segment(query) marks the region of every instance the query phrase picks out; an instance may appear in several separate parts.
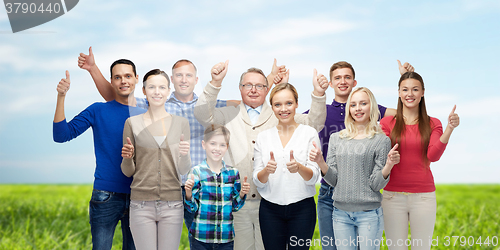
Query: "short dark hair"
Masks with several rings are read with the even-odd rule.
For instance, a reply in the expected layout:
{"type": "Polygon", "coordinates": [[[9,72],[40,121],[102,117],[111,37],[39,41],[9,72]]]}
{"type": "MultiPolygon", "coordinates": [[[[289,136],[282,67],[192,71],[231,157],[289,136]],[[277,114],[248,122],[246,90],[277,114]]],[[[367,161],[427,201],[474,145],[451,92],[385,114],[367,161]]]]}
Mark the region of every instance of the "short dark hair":
{"type": "Polygon", "coordinates": [[[186,63],[191,64],[194,68],[197,73],[197,69],[193,62],[187,59],[181,59],[174,63],[173,67],[172,65],[172,70],[180,66],[177,65],[181,63],[186,63]]]}
{"type": "Polygon", "coordinates": [[[134,75],[135,76],[137,75],[136,71],[136,67],[134,63],[131,61],[127,59],[120,59],[113,62],[113,63],[110,67],[111,78],[113,75],[112,71],[115,65],[116,66],[118,64],[124,64],[131,65],[133,69],[134,75]]]}
{"type": "Polygon", "coordinates": [[[143,78],[143,87],[145,87],[147,79],[152,76],[160,75],[166,78],[168,83],[168,88],[170,88],[170,80],[168,75],[163,71],[159,69],[153,69],[146,73],[143,78]]]}

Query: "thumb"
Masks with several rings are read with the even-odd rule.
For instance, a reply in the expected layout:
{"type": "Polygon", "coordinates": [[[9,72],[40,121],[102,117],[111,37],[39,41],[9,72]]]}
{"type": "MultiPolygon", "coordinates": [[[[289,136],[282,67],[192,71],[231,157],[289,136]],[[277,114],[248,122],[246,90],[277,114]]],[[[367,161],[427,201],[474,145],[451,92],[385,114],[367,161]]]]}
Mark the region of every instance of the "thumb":
{"type": "Polygon", "coordinates": [[[456,105],[454,105],[454,106],[450,114],[451,114],[455,113],[456,107],[456,105]]]}
{"type": "Polygon", "coordinates": [[[194,180],[194,174],[191,174],[191,180],[195,181],[194,180]]]}
{"type": "Polygon", "coordinates": [[[226,60],[224,64],[224,69],[227,70],[228,68],[228,66],[229,60],[226,60]]]}
{"type": "Polygon", "coordinates": [[[127,137],[127,144],[132,145],[131,141],[129,137],[127,137]]]}
{"type": "Polygon", "coordinates": [[[397,60],[398,62],[398,66],[401,67],[402,67],[402,65],[400,61],[401,60],[397,60]]]}
{"type": "Polygon", "coordinates": [[[397,142],[391,150],[392,151],[396,151],[398,148],[399,144],[397,142]]]}
{"type": "Polygon", "coordinates": [[[89,49],[89,56],[93,56],[92,46],[90,46],[89,49]]]}
{"type": "Polygon", "coordinates": [[[294,160],[293,151],[294,150],[290,150],[290,161],[294,160]]]}
{"type": "Polygon", "coordinates": [[[317,79],[317,71],[315,68],[313,74],[314,79],[317,79]]]}
{"type": "Polygon", "coordinates": [[[244,183],[247,183],[247,176],[245,176],[244,179],[244,183]]]}
{"type": "Polygon", "coordinates": [[[184,134],[181,134],[180,139],[180,141],[184,141],[184,134]]]}
{"type": "Polygon", "coordinates": [[[312,142],[312,143],[315,149],[319,149],[315,141],[312,142]]]}
{"type": "Polygon", "coordinates": [[[277,60],[278,59],[274,58],[273,69],[274,67],[277,68],[277,60]]]}
{"type": "Polygon", "coordinates": [[[66,70],[66,79],[69,80],[70,80],[70,75],[68,70],[66,70]]]}
{"type": "Polygon", "coordinates": [[[274,162],[275,158],[274,160],[274,155],[272,151],[270,151],[270,156],[272,161],[273,160],[274,162]]]}

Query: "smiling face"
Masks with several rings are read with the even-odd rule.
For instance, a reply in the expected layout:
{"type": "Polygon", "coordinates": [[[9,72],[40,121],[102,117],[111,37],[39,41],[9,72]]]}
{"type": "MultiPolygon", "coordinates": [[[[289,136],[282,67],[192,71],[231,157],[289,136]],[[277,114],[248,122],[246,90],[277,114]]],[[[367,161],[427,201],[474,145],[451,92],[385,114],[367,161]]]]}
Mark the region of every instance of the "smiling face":
{"type": "Polygon", "coordinates": [[[346,102],[348,97],[352,90],[357,84],[357,82],[354,78],[353,71],[349,68],[339,68],[331,72],[331,80],[328,85],[334,89],[335,93],[335,100],[342,103],[346,102]]]}
{"type": "Polygon", "coordinates": [[[132,66],[127,64],[116,64],[112,69],[111,84],[115,91],[117,98],[128,98],[128,96],[134,93],[135,87],[138,81],[138,75],[135,75],[132,66]]]}
{"type": "Polygon", "coordinates": [[[359,125],[363,125],[367,124],[370,120],[370,108],[371,104],[370,99],[366,92],[362,91],[358,91],[352,94],[349,105],[349,112],[355,123],[355,124],[359,125]]]}
{"type": "Polygon", "coordinates": [[[163,107],[170,93],[169,85],[167,79],[162,75],[153,75],[148,77],[143,88],[143,93],[145,94],[150,106],[154,107],[158,106],[163,107]]]}
{"type": "Polygon", "coordinates": [[[268,87],[261,90],[257,90],[255,86],[248,90],[240,85],[243,84],[247,84],[258,85],[258,84],[267,86],[267,79],[262,75],[258,73],[252,72],[247,72],[243,77],[239,87],[243,103],[253,108],[256,108],[260,106],[264,103],[268,91],[268,87]]]}
{"type": "Polygon", "coordinates": [[[198,77],[196,75],[196,70],[192,63],[186,62],[179,62],[172,71],[172,75],[171,79],[174,86],[176,98],[184,102],[191,101],[193,98],[193,92],[196,85],[198,81],[198,77]]]}
{"type": "Polygon", "coordinates": [[[289,124],[295,122],[294,118],[296,109],[299,106],[295,99],[294,95],[292,91],[288,89],[283,89],[273,94],[271,102],[273,111],[275,115],[278,119],[280,124],[289,124]]]}
{"type": "Polygon", "coordinates": [[[228,144],[227,144],[225,136],[222,134],[215,134],[206,141],[202,139],[202,146],[206,153],[207,159],[208,160],[214,162],[221,162],[224,155],[228,149],[228,144]]]}
{"type": "Polygon", "coordinates": [[[415,79],[409,78],[404,80],[400,83],[399,90],[398,89],[400,99],[405,107],[409,109],[411,109],[418,108],[421,100],[424,95],[424,90],[420,81],[419,81],[415,79]]]}

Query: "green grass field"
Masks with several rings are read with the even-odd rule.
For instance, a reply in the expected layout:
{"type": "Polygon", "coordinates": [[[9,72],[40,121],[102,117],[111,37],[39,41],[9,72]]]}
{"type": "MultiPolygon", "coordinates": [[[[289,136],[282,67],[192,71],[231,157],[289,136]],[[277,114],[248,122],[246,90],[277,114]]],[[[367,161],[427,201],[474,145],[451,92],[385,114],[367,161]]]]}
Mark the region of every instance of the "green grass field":
{"type": "MultiPolygon", "coordinates": [[[[90,227],[88,221],[88,204],[92,188],[90,185],[0,185],[0,249],[91,249],[90,227]]],[[[500,236],[500,185],[437,185],[437,191],[438,207],[434,238],[438,237],[439,246],[432,249],[500,249],[500,244],[497,240],[500,236]],[[490,245],[480,244],[485,242],[487,236],[490,245]],[[449,236],[449,246],[445,246],[447,240],[449,236]],[[496,236],[496,242],[492,237],[496,236]]],[[[113,245],[113,249],[121,249],[121,231],[117,228],[113,245]]],[[[182,237],[180,249],[189,249],[187,241],[187,235],[184,230],[182,237]]],[[[317,229],[313,238],[319,239],[319,233],[317,229]]],[[[317,246],[310,249],[322,249],[317,246]]]]}

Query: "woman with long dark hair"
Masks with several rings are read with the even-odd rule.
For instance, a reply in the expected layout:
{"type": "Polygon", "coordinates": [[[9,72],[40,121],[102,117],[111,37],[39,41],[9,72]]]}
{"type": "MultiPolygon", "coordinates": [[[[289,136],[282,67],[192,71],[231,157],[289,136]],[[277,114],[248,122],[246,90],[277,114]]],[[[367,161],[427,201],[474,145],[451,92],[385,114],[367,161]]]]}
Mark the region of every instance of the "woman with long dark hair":
{"type": "Polygon", "coordinates": [[[384,214],[386,238],[390,249],[407,249],[408,229],[408,221],[411,225],[412,249],[430,249],[430,242],[432,238],[436,216],[436,201],[434,180],[430,167],[430,163],[439,160],[445,149],[453,130],[459,125],[459,117],[455,112],[456,104],[448,118],[448,124],[444,132],[440,121],[436,118],[428,116],[426,109],[424,95],[425,89],[422,77],[417,72],[405,72],[399,80],[399,97],[396,117],[391,116],[383,118],[380,123],[383,131],[390,137],[392,144],[399,143],[400,163],[394,166],[391,172],[390,180],[384,189],[382,205],[384,214]]]}

